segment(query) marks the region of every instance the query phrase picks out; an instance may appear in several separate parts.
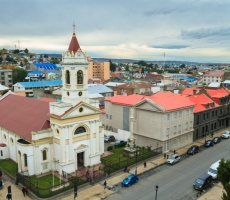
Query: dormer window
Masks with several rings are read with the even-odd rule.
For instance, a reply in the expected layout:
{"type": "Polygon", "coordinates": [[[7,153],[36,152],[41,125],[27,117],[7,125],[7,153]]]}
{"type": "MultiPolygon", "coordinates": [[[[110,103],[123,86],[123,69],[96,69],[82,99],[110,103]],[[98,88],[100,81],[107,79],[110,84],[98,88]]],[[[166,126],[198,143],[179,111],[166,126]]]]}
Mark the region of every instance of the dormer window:
{"type": "Polygon", "coordinates": [[[208,109],[209,108],[209,104],[206,104],[206,108],[208,109]]]}
{"type": "Polygon", "coordinates": [[[66,77],[66,84],[70,84],[70,74],[69,70],[67,70],[65,75],[66,77]]]}

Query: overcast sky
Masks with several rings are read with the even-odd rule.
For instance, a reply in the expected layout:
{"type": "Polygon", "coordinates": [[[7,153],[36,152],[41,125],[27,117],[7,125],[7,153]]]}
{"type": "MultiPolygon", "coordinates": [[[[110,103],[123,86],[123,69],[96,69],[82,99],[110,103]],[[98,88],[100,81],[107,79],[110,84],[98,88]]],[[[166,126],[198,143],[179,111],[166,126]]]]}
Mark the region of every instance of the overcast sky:
{"type": "Polygon", "coordinates": [[[1,0],[0,13],[0,48],[14,49],[20,39],[20,49],[28,48],[30,52],[41,53],[61,53],[67,50],[72,36],[73,22],[76,24],[76,34],[82,50],[92,57],[119,58],[151,60],[163,60],[163,53],[165,52],[166,60],[172,60],[206,62],[230,62],[230,1],[226,0],[115,0],[20,0],[1,0]]]}

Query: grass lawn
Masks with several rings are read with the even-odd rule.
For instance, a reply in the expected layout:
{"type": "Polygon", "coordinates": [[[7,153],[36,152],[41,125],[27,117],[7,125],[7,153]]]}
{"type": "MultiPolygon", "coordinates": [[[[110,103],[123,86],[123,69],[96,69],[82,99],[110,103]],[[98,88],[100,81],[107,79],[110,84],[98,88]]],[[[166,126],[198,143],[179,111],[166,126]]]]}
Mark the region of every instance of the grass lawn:
{"type": "Polygon", "coordinates": [[[18,171],[18,164],[12,160],[11,159],[7,159],[5,160],[1,160],[0,163],[0,167],[10,174],[11,176],[15,177],[15,175],[18,171]]]}

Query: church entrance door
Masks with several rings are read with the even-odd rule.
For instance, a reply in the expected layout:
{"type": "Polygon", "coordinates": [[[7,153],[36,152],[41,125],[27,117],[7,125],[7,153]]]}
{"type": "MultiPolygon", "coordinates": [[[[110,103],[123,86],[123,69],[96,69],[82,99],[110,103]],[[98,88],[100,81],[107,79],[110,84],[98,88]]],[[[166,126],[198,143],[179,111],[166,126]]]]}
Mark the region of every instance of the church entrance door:
{"type": "Polygon", "coordinates": [[[84,152],[79,152],[81,153],[77,153],[77,163],[78,169],[85,167],[84,166],[84,152]]]}

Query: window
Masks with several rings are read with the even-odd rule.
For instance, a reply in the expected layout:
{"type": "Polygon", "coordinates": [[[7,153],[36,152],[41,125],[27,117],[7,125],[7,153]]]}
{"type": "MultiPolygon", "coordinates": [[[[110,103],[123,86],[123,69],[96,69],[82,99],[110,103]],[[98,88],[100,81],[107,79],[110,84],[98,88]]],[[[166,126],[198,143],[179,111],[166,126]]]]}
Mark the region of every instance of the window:
{"type": "Polygon", "coordinates": [[[203,120],[205,120],[205,112],[203,115],[203,120]]]}
{"type": "Polygon", "coordinates": [[[212,111],[212,117],[214,117],[214,111],[212,111]]]}
{"type": "Polygon", "coordinates": [[[188,122],[186,122],[185,129],[186,130],[188,130],[188,122]]]}
{"type": "Polygon", "coordinates": [[[182,115],[182,111],[179,111],[179,117],[183,116],[182,115]]]}
{"type": "Polygon", "coordinates": [[[167,114],[167,120],[170,120],[170,114],[167,114]]]}
{"type": "Polygon", "coordinates": [[[190,109],[190,114],[193,114],[193,109],[190,109]]]}
{"type": "Polygon", "coordinates": [[[177,112],[174,113],[174,118],[177,118],[177,112]]]}
{"type": "Polygon", "coordinates": [[[67,70],[65,75],[66,77],[66,84],[70,84],[70,74],[69,70],[67,70]]]}
{"type": "Polygon", "coordinates": [[[112,120],[112,115],[110,115],[110,120],[112,120]]]}
{"type": "Polygon", "coordinates": [[[24,154],[24,166],[27,167],[28,166],[27,163],[27,156],[28,155],[24,154]]]}
{"type": "Polygon", "coordinates": [[[10,138],[10,142],[12,146],[14,145],[14,141],[13,138],[10,138]]]}
{"type": "Polygon", "coordinates": [[[175,135],[177,131],[177,127],[175,126],[174,126],[174,133],[175,135]]]}
{"type": "Polygon", "coordinates": [[[3,137],[5,142],[6,142],[6,135],[4,133],[3,137]]]}
{"type": "Polygon", "coordinates": [[[169,136],[170,129],[168,127],[166,131],[166,136],[170,137],[169,136]]]}
{"type": "Polygon", "coordinates": [[[179,125],[178,128],[179,134],[181,131],[181,125],[179,125]]]}
{"type": "Polygon", "coordinates": [[[187,116],[189,114],[189,110],[187,108],[186,112],[187,116]]]}
{"type": "Polygon", "coordinates": [[[45,148],[42,152],[42,157],[43,161],[47,160],[47,150],[45,148]]]}
{"type": "Polygon", "coordinates": [[[3,151],[1,149],[1,157],[3,157],[3,151]]]}
{"type": "Polygon", "coordinates": [[[87,132],[86,131],[85,127],[81,126],[82,127],[79,127],[75,130],[74,135],[79,134],[87,132]]]}
{"type": "Polygon", "coordinates": [[[190,121],[190,129],[192,129],[192,121],[190,121]]]}
{"type": "Polygon", "coordinates": [[[79,70],[77,73],[77,84],[83,84],[83,71],[79,70]]]}
{"type": "Polygon", "coordinates": [[[108,119],[108,114],[106,114],[106,119],[108,119]]]}

